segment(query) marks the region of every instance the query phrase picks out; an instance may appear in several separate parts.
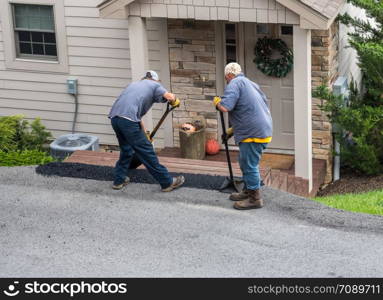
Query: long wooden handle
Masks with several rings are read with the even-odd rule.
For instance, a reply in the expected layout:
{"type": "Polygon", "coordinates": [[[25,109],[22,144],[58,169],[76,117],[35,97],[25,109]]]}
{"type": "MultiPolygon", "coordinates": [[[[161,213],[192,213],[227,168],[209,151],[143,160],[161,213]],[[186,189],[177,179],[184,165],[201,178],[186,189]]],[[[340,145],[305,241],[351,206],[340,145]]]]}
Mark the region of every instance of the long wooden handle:
{"type": "Polygon", "coordinates": [[[150,134],[150,139],[152,139],[164,121],[169,113],[177,107],[171,107],[170,103],[168,101],[166,110],[165,112],[161,118],[158,123],[150,134]]]}
{"type": "Polygon", "coordinates": [[[226,154],[227,161],[229,170],[230,178],[233,181],[234,178],[233,173],[231,162],[230,154],[229,152],[228,141],[226,132],[226,128],[224,118],[223,112],[222,111],[218,111],[220,112],[221,123],[223,132],[222,136],[223,136],[226,154]]]}

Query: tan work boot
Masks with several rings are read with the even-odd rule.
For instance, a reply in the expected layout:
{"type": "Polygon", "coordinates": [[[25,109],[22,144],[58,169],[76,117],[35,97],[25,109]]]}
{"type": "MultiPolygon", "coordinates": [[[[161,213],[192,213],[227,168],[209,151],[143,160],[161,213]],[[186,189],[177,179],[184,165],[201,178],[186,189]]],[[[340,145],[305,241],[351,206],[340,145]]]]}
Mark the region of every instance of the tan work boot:
{"type": "Polygon", "coordinates": [[[120,190],[130,182],[130,178],[128,177],[126,177],[123,183],[116,185],[117,184],[113,184],[112,188],[115,190],[120,190]]]}
{"type": "Polygon", "coordinates": [[[259,189],[257,190],[248,190],[249,198],[245,200],[236,202],[233,207],[236,209],[241,210],[245,210],[261,208],[263,207],[263,201],[261,198],[260,191],[259,189]]]}
{"type": "Polygon", "coordinates": [[[234,201],[238,201],[245,200],[249,198],[249,191],[246,189],[243,190],[239,193],[232,193],[229,198],[230,200],[234,201]]]}
{"type": "Polygon", "coordinates": [[[181,186],[185,181],[185,180],[184,176],[173,177],[173,183],[168,187],[161,190],[164,192],[169,192],[181,186]]]}

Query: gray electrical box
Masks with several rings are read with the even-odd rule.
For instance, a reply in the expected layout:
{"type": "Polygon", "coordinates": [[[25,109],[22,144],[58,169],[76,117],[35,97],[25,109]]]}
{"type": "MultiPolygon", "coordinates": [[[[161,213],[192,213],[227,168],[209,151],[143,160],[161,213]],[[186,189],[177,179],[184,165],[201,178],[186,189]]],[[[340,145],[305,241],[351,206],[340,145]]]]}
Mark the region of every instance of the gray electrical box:
{"type": "Polygon", "coordinates": [[[67,79],[67,90],[69,94],[76,95],[78,94],[78,90],[77,85],[78,87],[78,80],[76,79],[67,79]]]}

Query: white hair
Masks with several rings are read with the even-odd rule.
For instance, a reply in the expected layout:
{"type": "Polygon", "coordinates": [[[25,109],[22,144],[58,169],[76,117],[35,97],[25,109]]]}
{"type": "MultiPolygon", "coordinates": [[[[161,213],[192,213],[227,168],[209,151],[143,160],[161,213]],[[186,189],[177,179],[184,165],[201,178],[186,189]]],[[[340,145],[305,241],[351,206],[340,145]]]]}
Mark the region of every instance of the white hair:
{"type": "Polygon", "coordinates": [[[236,76],[243,72],[242,71],[241,66],[237,63],[234,62],[227,64],[224,71],[225,71],[225,76],[229,74],[232,74],[236,76]]]}

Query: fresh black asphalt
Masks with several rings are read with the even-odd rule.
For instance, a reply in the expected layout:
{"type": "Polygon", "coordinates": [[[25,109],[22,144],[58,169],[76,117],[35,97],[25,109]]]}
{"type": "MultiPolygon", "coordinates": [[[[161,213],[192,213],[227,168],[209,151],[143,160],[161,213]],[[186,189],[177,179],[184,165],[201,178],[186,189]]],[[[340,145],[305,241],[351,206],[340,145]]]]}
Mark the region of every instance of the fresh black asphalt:
{"type": "Polygon", "coordinates": [[[380,257],[383,246],[383,217],[353,213],[330,208],[314,201],[267,187],[261,188],[266,207],[250,211],[235,211],[228,196],[213,189],[206,189],[182,187],[170,193],[163,193],[158,184],[131,183],[121,190],[117,191],[110,189],[113,182],[80,178],[45,175],[38,174],[35,167],[0,167],[0,277],[225,277],[383,277],[383,262],[380,257]]]}
{"type": "MultiPolygon", "coordinates": [[[[315,225],[333,228],[339,228],[350,231],[361,231],[365,230],[370,231],[383,232],[383,217],[365,214],[357,214],[336,209],[325,206],[319,203],[305,198],[275,190],[269,189],[268,193],[272,199],[274,194],[279,195],[275,198],[280,198],[284,201],[272,201],[267,208],[277,212],[282,212],[290,216],[315,225]]],[[[75,163],[65,163],[55,162],[36,167],[36,173],[45,176],[53,176],[77,178],[104,181],[113,181],[113,167],[100,166],[75,163]]],[[[198,174],[170,173],[173,176],[183,175],[185,179],[184,187],[209,190],[219,190],[225,178],[222,176],[215,176],[198,174]]],[[[151,175],[145,169],[137,169],[135,170],[129,170],[129,176],[132,183],[157,184],[151,175]]]]}
{"type": "MultiPolygon", "coordinates": [[[[113,167],[92,165],[77,163],[67,163],[55,162],[44,165],[42,165],[36,168],[36,173],[46,176],[52,176],[67,177],[107,181],[113,181],[113,167]]],[[[212,190],[218,190],[226,178],[222,176],[216,176],[197,174],[188,174],[171,172],[170,175],[173,176],[183,175],[185,178],[185,182],[184,187],[212,190]]],[[[129,172],[129,178],[132,183],[138,183],[155,184],[157,183],[147,171],[142,169],[131,169],[129,172]]]]}

